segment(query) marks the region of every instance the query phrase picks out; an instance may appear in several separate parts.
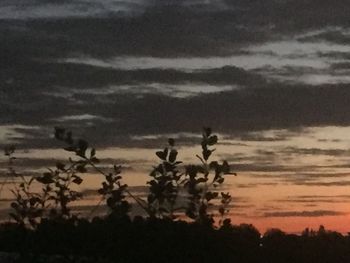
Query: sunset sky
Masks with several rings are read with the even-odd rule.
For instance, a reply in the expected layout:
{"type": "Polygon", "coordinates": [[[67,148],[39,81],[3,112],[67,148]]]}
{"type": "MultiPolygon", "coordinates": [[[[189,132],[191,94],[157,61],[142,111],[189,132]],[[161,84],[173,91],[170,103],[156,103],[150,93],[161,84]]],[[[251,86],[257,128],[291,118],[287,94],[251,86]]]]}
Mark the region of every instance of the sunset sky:
{"type": "MultiPolygon", "coordinates": [[[[175,138],[180,152],[179,158],[186,162],[196,162],[195,154],[200,152],[200,134],[203,126],[210,126],[220,136],[215,159],[227,159],[238,176],[227,178],[226,188],[234,198],[230,212],[233,223],[252,223],[262,230],[273,226],[291,232],[299,232],[306,227],[318,228],[321,223],[328,228],[346,233],[350,230],[350,4],[345,0],[123,0],[1,0],[0,8],[0,147],[16,143],[19,169],[34,174],[68,156],[52,137],[54,126],[63,126],[92,143],[106,164],[113,162],[124,164],[125,181],[142,193],[149,172],[158,159],[153,153],[165,144],[168,137],[175,138]]],[[[83,205],[91,205],[95,200],[90,190],[98,187],[101,180],[94,175],[87,175],[83,190],[92,196],[83,205]]],[[[8,196],[4,195],[0,207],[6,216],[8,196]]],[[[5,170],[6,159],[1,157],[1,172],[5,170]]]]}

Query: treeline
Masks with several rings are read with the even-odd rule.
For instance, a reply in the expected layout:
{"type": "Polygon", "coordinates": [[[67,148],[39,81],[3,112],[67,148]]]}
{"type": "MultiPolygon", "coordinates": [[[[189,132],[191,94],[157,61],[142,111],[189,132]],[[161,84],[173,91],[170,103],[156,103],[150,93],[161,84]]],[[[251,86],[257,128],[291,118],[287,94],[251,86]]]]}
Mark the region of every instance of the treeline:
{"type": "Polygon", "coordinates": [[[350,262],[350,237],[335,232],[327,231],[322,228],[318,231],[301,235],[287,234],[277,229],[267,231],[262,237],[255,227],[251,225],[233,225],[226,221],[220,228],[177,220],[137,217],[133,218],[95,218],[91,221],[82,218],[75,220],[56,221],[44,219],[35,230],[26,228],[13,224],[8,224],[0,226],[0,250],[14,255],[12,262],[46,262],[99,262],[103,263],[116,262],[144,263],[151,262],[189,263],[198,262],[283,263],[345,263],[350,262]]]}

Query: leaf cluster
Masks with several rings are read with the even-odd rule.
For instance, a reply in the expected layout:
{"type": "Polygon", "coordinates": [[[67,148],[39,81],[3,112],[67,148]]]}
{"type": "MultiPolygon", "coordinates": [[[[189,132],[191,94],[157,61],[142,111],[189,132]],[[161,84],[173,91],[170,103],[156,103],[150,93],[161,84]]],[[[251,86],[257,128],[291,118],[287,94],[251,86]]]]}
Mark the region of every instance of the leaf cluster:
{"type": "MultiPolygon", "coordinates": [[[[21,183],[12,190],[16,200],[11,204],[13,211],[10,215],[18,223],[22,225],[29,225],[34,228],[45,218],[53,220],[76,220],[77,216],[71,212],[70,204],[82,198],[82,193],[74,189],[83,183],[83,176],[90,171],[99,173],[105,178],[97,192],[101,196],[101,200],[97,207],[92,210],[91,215],[103,200],[109,209],[109,216],[116,218],[128,218],[131,208],[130,198],[140,206],[150,218],[166,219],[175,220],[180,214],[185,215],[196,222],[205,225],[212,225],[214,221],[214,216],[211,212],[214,203],[219,203],[218,210],[222,223],[227,212],[231,197],[229,193],[220,192],[220,187],[224,182],[225,175],[231,174],[229,165],[226,160],[221,163],[217,161],[209,161],[215,149],[218,139],[208,127],[203,130],[201,145],[202,150],[201,155],[197,155],[200,164],[183,165],[178,159],[178,152],[175,147],[175,139],[169,139],[168,144],[163,150],[155,152],[159,160],[159,165],[154,166],[150,174],[151,179],[147,182],[149,189],[146,201],[130,192],[127,185],[122,182],[121,166],[114,165],[111,169],[102,169],[99,165],[100,161],[96,155],[96,150],[90,146],[87,141],[74,138],[71,132],[61,128],[55,128],[55,138],[65,144],[63,149],[74,154],[67,162],[57,162],[55,168],[50,168],[40,176],[32,177],[27,181],[26,177],[21,177],[21,183]],[[34,182],[40,186],[41,192],[35,192],[31,190],[34,182]]],[[[5,151],[12,165],[14,149],[10,148],[5,151]]],[[[11,165],[9,165],[9,173],[16,174],[11,165]]]]}
{"type": "Polygon", "coordinates": [[[212,205],[212,201],[220,197],[221,199],[221,205],[219,209],[222,218],[227,211],[228,210],[222,207],[227,207],[231,200],[230,194],[221,192],[221,193],[217,190],[224,182],[224,175],[236,175],[235,173],[231,173],[229,165],[227,161],[223,161],[222,164],[216,161],[209,162],[212,153],[217,149],[213,148],[218,141],[217,135],[213,135],[210,128],[204,128],[202,135],[201,148],[202,146],[202,154],[196,156],[202,163],[199,165],[190,165],[186,166],[186,176],[185,185],[188,195],[188,206],[186,212],[187,216],[202,224],[211,224],[214,222],[212,214],[209,214],[208,210],[212,205]]]}
{"type": "Polygon", "coordinates": [[[175,148],[175,139],[168,139],[168,146],[162,151],[157,151],[156,156],[160,159],[161,163],[153,168],[150,174],[151,180],[146,183],[149,185],[149,193],[147,198],[149,210],[151,212],[151,216],[161,218],[169,218],[173,219],[176,218],[175,212],[177,209],[175,207],[179,192],[180,179],[182,178],[183,174],[179,170],[179,166],[182,162],[177,160],[178,152],[175,148]]]}

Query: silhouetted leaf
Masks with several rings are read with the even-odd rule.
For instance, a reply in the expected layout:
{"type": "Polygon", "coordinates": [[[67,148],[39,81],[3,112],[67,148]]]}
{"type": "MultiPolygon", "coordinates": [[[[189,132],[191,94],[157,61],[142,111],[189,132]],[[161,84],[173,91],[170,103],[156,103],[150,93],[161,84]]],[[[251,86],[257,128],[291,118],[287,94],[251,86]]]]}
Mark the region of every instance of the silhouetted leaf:
{"type": "Polygon", "coordinates": [[[222,184],[224,182],[224,178],[220,177],[222,178],[218,178],[216,181],[217,183],[222,184]]]}
{"type": "Polygon", "coordinates": [[[206,178],[199,178],[199,180],[198,178],[196,182],[199,183],[203,183],[207,182],[208,179],[206,178]]]}
{"type": "Polygon", "coordinates": [[[77,176],[74,176],[74,180],[73,178],[72,182],[79,185],[83,182],[83,179],[77,176]]]}
{"type": "Polygon", "coordinates": [[[78,141],[78,147],[79,149],[78,154],[82,156],[85,156],[85,153],[88,147],[88,143],[84,140],[80,139],[78,141]]]}
{"type": "Polygon", "coordinates": [[[226,174],[230,173],[230,167],[227,161],[223,161],[222,170],[222,172],[226,174]]]}
{"type": "Polygon", "coordinates": [[[177,156],[178,152],[175,150],[171,150],[169,156],[169,162],[173,163],[174,162],[176,161],[177,156]]]}
{"type": "Polygon", "coordinates": [[[218,193],[216,192],[207,192],[205,195],[205,197],[208,202],[213,199],[215,199],[218,195],[218,193]]]}
{"type": "Polygon", "coordinates": [[[164,151],[157,151],[156,154],[160,159],[165,161],[168,153],[168,149],[166,148],[165,147],[164,151]]]}
{"type": "Polygon", "coordinates": [[[113,166],[115,174],[120,174],[121,172],[121,166],[117,166],[115,165],[113,166]]]}
{"type": "Polygon", "coordinates": [[[52,174],[50,173],[44,173],[43,176],[39,177],[36,178],[37,181],[44,184],[50,184],[56,182],[53,179],[52,174]]]}
{"type": "Polygon", "coordinates": [[[207,138],[208,137],[210,136],[212,132],[211,128],[204,128],[204,132],[207,138]]]}
{"type": "Polygon", "coordinates": [[[175,140],[173,138],[169,138],[168,140],[168,144],[172,147],[174,147],[175,143],[175,140]]]}
{"type": "Polygon", "coordinates": [[[65,165],[63,163],[59,162],[56,163],[56,168],[59,170],[64,171],[65,169],[65,165]]]}
{"type": "Polygon", "coordinates": [[[210,146],[215,145],[217,143],[218,139],[219,138],[215,135],[211,136],[210,136],[207,141],[207,144],[210,146]]]}
{"type": "Polygon", "coordinates": [[[209,158],[212,152],[211,150],[204,149],[202,152],[204,160],[207,161],[209,158]]]}
{"type": "Polygon", "coordinates": [[[93,148],[92,147],[90,154],[90,158],[95,157],[96,153],[96,150],[93,148]]]}

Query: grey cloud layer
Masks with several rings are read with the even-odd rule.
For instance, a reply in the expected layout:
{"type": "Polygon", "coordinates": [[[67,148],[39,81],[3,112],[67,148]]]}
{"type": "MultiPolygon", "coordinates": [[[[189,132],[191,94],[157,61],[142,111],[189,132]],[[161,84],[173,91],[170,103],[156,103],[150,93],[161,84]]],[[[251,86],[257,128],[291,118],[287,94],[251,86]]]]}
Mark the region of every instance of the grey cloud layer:
{"type": "MultiPolygon", "coordinates": [[[[214,8],[222,6],[218,1],[209,1],[209,4],[202,4],[207,1],[175,1],[149,1],[66,1],[49,5],[36,1],[18,3],[14,2],[0,5],[0,10],[5,14],[13,9],[29,11],[46,5],[41,14],[46,18],[40,18],[40,11],[36,19],[26,20],[0,20],[1,31],[6,31],[7,44],[13,49],[21,52],[25,51],[27,56],[31,55],[44,56],[59,56],[75,53],[88,55],[107,56],[114,54],[174,56],[188,55],[193,56],[223,55],[232,53],[237,46],[277,39],[306,31],[338,26],[345,27],[349,26],[348,16],[349,6],[345,0],[333,1],[319,0],[267,1],[219,1],[227,8],[214,8]],[[54,17],[50,19],[50,13],[60,12],[58,8],[77,6],[73,13],[79,15],[79,8],[82,4],[91,6],[90,10],[104,10],[104,14],[96,16],[87,12],[85,16],[77,18],[68,16],[54,17]],[[118,6],[129,6],[129,10],[145,10],[136,16],[118,16],[118,6]]],[[[313,41],[317,38],[337,43],[348,43],[348,36],[344,35],[340,29],[333,32],[322,33],[311,38],[304,37],[301,41],[313,41]]]]}
{"type": "MultiPolygon", "coordinates": [[[[194,57],[221,56],[241,52],[242,46],[275,40],[312,30],[348,25],[348,4],[343,0],[335,2],[323,0],[265,1],[176,1],[130,1],[54,1],[17,1],[3,1],[0,10],[14,9],[29,12],[34,8],[68,7],[74,5],[104,6],[105,13],[99,15],[87,14],[79,17],[65,16],[53,18],[48,17],[22,20],[0,19],[0,32],[5,38],[0,44],[0,124],[15,124],[38,125],[48,127],[45,131],[32,131],[30,144],[39,145],[43,136],[56,125],[58,119],[65,120],[59,125],[84,128],[84,135],[106,145],[121,143],[129,134],[148,134],[187,131],[196,132],[204,125],[210,125],[218,131],[226,132],[318,125],[346,125],[350,124],[349,85],[325,85],[316,89],[305,85],[289,85],[272,81],[255,72],[232,66],[191,72],[162,68],[138,70],[126,70],[89,66],[80,64],[54,63],[59,59],[77,56],[97,57],[103,59],[118,55],[176,57],[183,56],[194,57]],[[178,85],[190,83],[200,85],[232,86],[233,90],[186,98],[176,98],[152,92],[138,94],[142,87],[153,83],[178,85]],[[131,16],[118,15],[117,5],[126,6],[133,10],[143,10],[131,16]],[[104,93],[103,89],[113,86],[130,85],[133,92],[123,92],[117,88],[113,93],[104,93]],[[74,125],[68,116],[77,116],[87,114],[97,118],[77,120],[74,125]]],[[[347,35],[336,29],[337,34],[318,34],[315,38],[340,43],[347,43],[347,35]]],[[[321,55],[343,57],[350,54],[326,53],[321,55]]],[[[312,42],[316,40],[304,38],[299,40],[312,42]]],[[[345,64],[334,66],[344,68],[345,64]]]]}
{"type": "MultiPolygon", "coordinates": [[[[52,127],[58,124],[57,119],[64,116],[87,114],[94,116],[101,116],[101,118],[96,118],[76,120],[75,125],[86,128],[85,132],[88,137],[93,138],[99,133],[103,134],[102,138],[108,143],[110,138],[120,135],[137,134],[151,134],[168,133],[188,131],[197,133],[202,125],[209,125],[219,132],[228,133],[236,131],[258,130],[262,129],[326,125],[348,125],[350,121],[350,106],[348,102],[350,97],[350,91],[348,85],[327,86],[314,89],[307,87],[276,87],[236,90],[187,98],[175,98],[158,94],[146,94],[139,96],[132,94],[102,94],[74,93],[68,88],[62,92],[70,97],[57,97],[43,94],[43,89],[39,85],[30,87],[18,85],[9,87],[2,87],[0,108],[1,116],[0,122],[4,124],[19,123],[29,125],[40,125],[52,127]]],[[[59,125],[74,125],[66,117],[66,122],[60,122],[59,125]]],[[[33,135],[43,131],[32,130],[33,135]]],[[[336,152],[330,152],[326,154],[336,154],[336,152]]]]}

